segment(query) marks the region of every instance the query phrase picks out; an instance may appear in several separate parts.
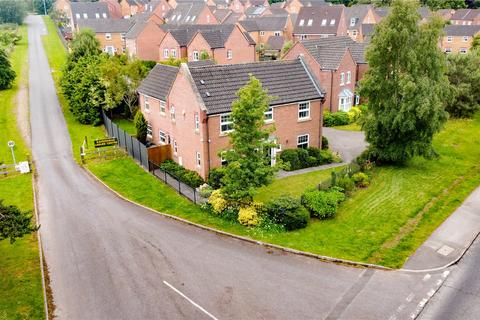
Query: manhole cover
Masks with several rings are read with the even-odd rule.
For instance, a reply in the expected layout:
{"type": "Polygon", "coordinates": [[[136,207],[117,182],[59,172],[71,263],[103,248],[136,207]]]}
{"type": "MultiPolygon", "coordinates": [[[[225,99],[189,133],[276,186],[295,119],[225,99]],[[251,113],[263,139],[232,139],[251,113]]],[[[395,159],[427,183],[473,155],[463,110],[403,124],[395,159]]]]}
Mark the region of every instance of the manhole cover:
{"type": "Polygon", "coordinates": [[[440,254],[444,256],[447,256],[454,251],[454,249],[446,245],[442,246],[439,250],[436,251],[440,254]]]}

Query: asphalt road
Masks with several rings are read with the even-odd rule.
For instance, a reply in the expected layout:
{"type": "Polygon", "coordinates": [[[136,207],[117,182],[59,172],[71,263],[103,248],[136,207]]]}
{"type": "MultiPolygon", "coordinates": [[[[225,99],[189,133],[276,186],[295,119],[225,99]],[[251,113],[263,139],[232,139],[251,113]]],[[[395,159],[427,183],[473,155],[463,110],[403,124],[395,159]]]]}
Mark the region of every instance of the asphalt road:
{"type": "Polygon", "coordinates": [[[67,130],[50,74],[50,70],[40,38],[45,29],[39,16],[29,16],[30,104],[33,155],[37,171],[38,200],[43,247],[50,274],[56,316],[60,319],[343,319],[402,319],[414,314],[429,293],[445,275],[441,273],[428,274],[375,271],[341,266],[265,248],[238,240],[217,235],[167,218],[121,200],[84,172],[73,160],[67,130]]]}
{"type": "Polygon", "coordinates": [[[480,239],[477,239],[456,267],[452,271],[451,275],[430,302],[422,313],[420,319],[425,320],[454,320],[458,319],[467,320],[475,320],[480,318],[480,274],[479,270],[480,262],[480,239]]]}

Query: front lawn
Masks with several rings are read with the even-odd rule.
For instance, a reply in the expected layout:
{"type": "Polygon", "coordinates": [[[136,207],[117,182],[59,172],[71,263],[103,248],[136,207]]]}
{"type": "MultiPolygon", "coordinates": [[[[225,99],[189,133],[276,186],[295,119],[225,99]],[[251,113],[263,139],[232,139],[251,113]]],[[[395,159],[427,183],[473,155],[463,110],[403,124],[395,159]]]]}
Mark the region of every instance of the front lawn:
{"type": "Polygon", "coordinates": [[[132,120],[126,119],[116,118],[112,121],[116,124],[127,133],[135,137],[136,135],[136,129],[132,120]]]}

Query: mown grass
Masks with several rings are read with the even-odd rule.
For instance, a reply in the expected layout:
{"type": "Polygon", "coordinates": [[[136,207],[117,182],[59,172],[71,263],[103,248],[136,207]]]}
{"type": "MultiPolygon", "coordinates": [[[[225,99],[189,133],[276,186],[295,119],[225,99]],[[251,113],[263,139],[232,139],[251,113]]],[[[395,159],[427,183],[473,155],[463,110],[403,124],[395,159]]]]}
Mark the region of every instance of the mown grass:
{"type": "MultiPolygon", "coordinates": [[[[0,319],[44,319],[44,312],[43,295],[39,257],[38,244],[36,234],[32,234],[17,240],[14,244],[10,244],[9,240],[0,241],[0,319]]],[[[8,90],[0,91],[0,163],[3,159],[8,163],[12,163],[10,151],[7,147],[7,140],[14,140],[16,144],[15,151],[17,161],[25,160],[30,152],[22,138],[17,125],[16,110],[16,97],[20,84],[28,83],[28,71],[27,55],[28,43],[26,26],[21,26],[19,30],[22,38],[10,56],[13,68],[18,75],[12,88],[8,90]]],[[[25,211],[33,211],[32,174],[24,174],[0,179],[0,198],[8,205],[14,205],[25,211]]]]}
{"type": "MultiPolygon", "coordinates": [[[[103,162],[91,163],[87,166],[93,173],[113,189],[130,199],[159,211],[182,217],[189,220],[229,232],[305,251],[352,260],[378,263],[392,267],[400,267],[404,261],[430,234],[438,225],[442,223],[480,182],[479,164],[480,158],[480,113],[472,120],[450,120],[443,131],[435,137],[434,144],[440,155],[439,159],[429,160],[414,158],[404,166],[379,167],[373,170],[373,181],[369,188],[356,191],[339,209],[335,218],[323,221],[312,219],[307,228],[290,232],[279,233],[246,228],[207,214],[139,167],[133,160],[126,158],[103,162]],[[399,241],[394,241],[408,221],[417,216],[420,222],[399,237],[399,241]],[[428,210],[423,210],[433,199],[437,199],[428,210]],[[458,179],[455,187],[443,192],[458,179]]],[[[257,199],[264,200],[274,195],[287,192],[296,195],[315,185],[328,176],[330,172],[320,172],[313,174],[299,175],[284,181],[277,181],[272,186],[261,189],[257,199]]],[[[66,101],[60,97],[75,150],[79,146],[84,135],[99,137],[104,133],[103,129],[83,126],[75,122],[68,110],[66,101]]],[[[59,39],[55,40],[56,33],[50,32],[50,36],[45,38],[45,43],[54,43],[58,50],[46,48],[51,60],[53,55],[58,54],[61,43],[59,39]]],[[[58,67],[58,61],[52,61],[58,67]]],[[[65,58],[64,50],[61,57],[65,58]]]]}
{"type": "Polygon", "coordinates": [[[16,97],[21,85],[27,83],[29,79],[21,76],[24,75],[28,76],[28,72],[26,72],[28,43],[27,30],[25,26],[20,26],[18,33],[22,36],[22,40],[17,45],[9,57],[13,68],[17,76],[13,84],[11,89],[5,90],[0,90],[0,163],[4,163],[13,164],[11,152],[7,145],[8,141],[13,140],[15,143],[14,152],[17,161],[24,161],[29,153],[26,145],[22,138],[17,125],[16,116],[16,97]]]}
{"type": "Polygon", "coordinates": [[[128,119],[124,119],[116,118],[118,119],[113,119],[113,122],[116,124],[127,133],[133,136],[137,135],[136,134],[136,129],[134,125],[133,121],[132,121],[128,119]]]}
{"type": "Polygon", "coordinates": [[[260,188],[255,198],[256,201],[264,202],[282,195],[287,195],[295,197],[300,197],[305,190],[317,187],[319,183],[327,179],[331,176],[331,172],[341,170],[338,166],[337,168],[333,168],[319,171],[315,171],[298,175],[291,176],[284,178],[274,180],[273,183],[265,187],[260,188]]]}
{"type": "Polygon", "coordinates": [[[352,131],[362,131],[362,130],[361,126],[357,123],[351,123],[351,124],[339,126],[335,126],[334,128],[339,130],[352,131]]]}
{"type": "Polygon", "coordinates": [[[60,86],[60,79],[62,75],[62,69],[65,64],[67,57],[67,51],[57,33],[55,25],[49,16],[44,16],[43,18],[47,28],[48,34],[42,37],[42,41],[47,55],[59,100],[63,110],[69,132],[72,142],[72,150],[74,157],[77,162],[80,162],[80,154],[79,149],[86,137],[89,142],[99,138],[104,138],[106,134],[103,126],[94,127],[94,126],[81,124],[76,121],[69,109],[68,101],[66,99],[63,95],[60,86]]]}

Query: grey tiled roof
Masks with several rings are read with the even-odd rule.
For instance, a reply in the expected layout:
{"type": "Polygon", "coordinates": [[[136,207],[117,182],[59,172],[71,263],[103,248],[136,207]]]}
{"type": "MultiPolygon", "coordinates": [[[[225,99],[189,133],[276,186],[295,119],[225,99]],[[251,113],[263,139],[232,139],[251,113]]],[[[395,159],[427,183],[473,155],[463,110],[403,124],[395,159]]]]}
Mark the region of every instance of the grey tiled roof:
{"type": "Polygon", "coordinates": [[[362,33],[364,37],[372,36],[374,31],[375,25],[376,24],[362,24],[362,33]]]}
{"type": "Polygon", "coordinates": [[[377,7],[379,8],[375,8],[374,10],[377,15],[382,18],[386,17],[389,13],[390,11],[390,7],[377,7]]]}
{"type": "Polygon", "coordinates": [[[215,65],[216,64],[214,60],[208,59],[209,60],[205,60],[191,61],[187,62],[188,67],[200,67],[204,66],[215,65]]]}
{"type": "Polygon", "coordinates": [[[273,14],[271,15],[280,16],[288,16],[289,13],[284,9],[282,8],[278,8],[272,7],[271,6],[270,11],[273,14]]]}
{"type": "MultiPolygon", "coordinates": [[[[198,31],[201,32],[205,39],[211,45],[215,46],[211,48],[217,48],[222,47],[229,37],[233,30],[235,26],[231,24],[211,25],[182,25],[178,26],[172,25],[167,25],[165,24],[160,27],[166,31],[170,31],[171,34],[179,44],[180,46],[184,46],[188,45],[188,44],[198,31]]],[[[246,37],[250,44],[255,44],[255,43],[248,34],[244,33],[246,37]]]]}
{"type": "Polygon", "coordinates": [[[267,41],[267,44],[269,49],[281,51],[283,47],[285,40],[283,36],[270,36],[267,41]]]}
{"type": "Polygon", "coordinates": [[[325,95],[319,89],[313,81],[313,77],[309,74],[300,59],[293,60],[261,62],[241,64],[222,65],[218,65],[190,68],[190,72],[206,107],[208,115],[230,112],[231,108],[232,102],[238,99],[236,95],[237,91],[247,83],[251,74],[261,81],[263,88],[267,89],[270,96],[274,97],[270,105],[278,105],[322,98],[325,95]]]}
{"type": "Polygon", "coordinates": [[[448,36],[473,36],[480,32],[480,25],[447,25],[444,29],[445,34],[448,36]]]}
{"type": "Polygon", "coordinates": [[[232,12],[230,9],[215,9],[213,12],[213,13],[218,21],[221,22],[232,12]]]}
{"type": "Polygon", "coordinates": [[[223,24],[236,24],[242,15],[243,14],[239,13],[231,12],[227,17],[222,23],[223,24]]]}
{"type": "Polygon", "coordinates": [[[303,5],[307,7],[319,6],[326,5],[330,5],[324,0],[300,0],[300,1],[303,5]]]}
{"type": "Polygon", "coordinates": [[[480,15],[480,9],[459,9],[452,15],[451,20],[472,20],[479,15],[480,15]]]}
{"type": "Polygon", "coordinates": [[[333,5],[332,6],[302,7],[300,10],[298,16],[295,22],[294,34],[336,34],[339,26],[341,17],[344,9],[344,5],[333,5]],[[312,22],[311,26],[307,26],[310,19],[312,22]],[[326,20],[326,24],[322,25],[323,20],[326,20]]]}
{"type": "Polygon", "coordinates": [[[245,30],[249,32],[256,31],[283,31],[286,27],[288,16],[264,16],[253,19],[244,20],[239,22],[245,30]]]}
{"type": "Polygon", "coordinates": [[[83,15],[87,13],[88,19],[96,18],[96,14],[100,14],[100,18],[103,18],[103,14],[106,14],[107,18],[110,18],[110,13],[108,8],[108,4],[103,2],[71,2],[71,9],[74,22],[76,23],[77,19],[76,18],[76,14],[80,14],[81,18],[79,20],[84,19],[83,15]]]}
{"type": "Polygon", "coordinates": [[[179,25],[186,24],[195,24],[197,21],[200,14],[204,8],[208,6],[203,2],[196,2],[178,3],[175,9],[169,11],[166,17],[166,23],[171,24],[179,25]]]}
{"type": "Polygon", "coordinates": [[[179,68],[167,65],[157,64],[149,73],[145,79],[142,82],[137,90],[138,92],[161,100],[166,101],[168,95],[179,70],[179,68]]]}
{"type": "Polygon", "coordinates": [[[143,21],[137,21],[129,30],[126,34],[126,38],[129,39],[136,39],[138,35],[142,32],[147,24],[147,22],[143,21]]]}
{"type": "Polygon", "coordinates": [[[306,49],[321,66],[322,69],[336,70],[340,65],[341,61],[348,47],[353,58],[357,63],[362,64],[366,63],[365,57],[366,43],[357,43],[347,36],[341,36],[339,37],[332,37],[300,41],[306,49]]]}
{"type": "Polygon", "coordinates": [[[369,5],[353,5],[353,6],[345,8],[345,15],[346,19],[347,29],[356,28],[358,28],[371,8],[373,7],[369,5]],[[351,20],[354,19],[355,23],[352,27],[351,23],[351,20]]]}
{"type": "Polygon", "coordinates": [[[124,33],[128,32],[134,23],[134,21],[127,19],[78,19],[78,25],[80,29],[87,29],[85,28],[92,29],[96,33],[124,33]]]}

